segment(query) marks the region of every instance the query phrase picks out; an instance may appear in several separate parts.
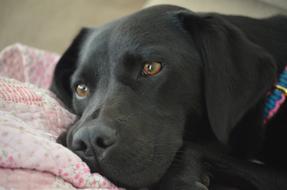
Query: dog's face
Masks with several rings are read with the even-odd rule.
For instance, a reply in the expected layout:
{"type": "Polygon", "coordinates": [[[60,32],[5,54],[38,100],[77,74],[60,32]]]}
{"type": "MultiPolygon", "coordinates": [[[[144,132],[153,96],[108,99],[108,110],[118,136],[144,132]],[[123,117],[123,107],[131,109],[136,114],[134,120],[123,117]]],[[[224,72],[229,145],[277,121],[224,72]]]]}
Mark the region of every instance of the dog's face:
{"type": "MultiPolygon", "coordinates": [[[[134,187],[143,187],[148,186],[158,181],[170,166],[183,143],[183,136],[188,128],[201,126],[189,126],[194,124],[193,119],[208,118],[204,114],[209,111],[208,105],[219,106],[212,99],[217,93],[206,94],[206,91],[212,91],[208,86],[216,87],[221,85],[211,83],[219,79],[204,79],[206,63],[202,57],[204,53],[200,48],[205,43],[200,41],[192,35],[200,29],[199,25],[193,32],[187,29],[191,27],[186,24],[182,14],[188,12],[181,8],[170,6],[159,6],[142,11],[96,29],[83,29],[63,56],[56,68],[52,89],[79,117],[78,121],[68,130],[64,140],[66,145],[88,163],[92,170],[99,172],[121,186],[134,187]]],[[[214,131],[220,138],[221,131],[214,131]]],[[[222,110],[211,111],[213,115],[222,110]]],[[[265,85],[260,92],[266,89],[265,85]]],[[[212,72],[209,77],[214,77],[212,72]]]]}
{"type": "Polygon", "coordinates": [[[181,145],[187,110],[193,106],[195,111],[199,107],[200,87],[200,60],[198,52],[184,36],[180,37],[183,33],[175,28],[169,19],[154,18],[152,14],[139,14],[126,18],[97,29],[90,29],[81,43],[75,70],[71,76],[70,85],[72,92],[72,106],[76,113],[81,116],[78,122],[70,128],[67,137],[67,146],[78,154],[89,163],[90,167],[99,171],[111,179],[124,185],[135,186],[141,186],[152,183],[158,180],[168,168],[181,145]],[[102,145],[96,138],[109,141],[114,137],[112,146],[102,145]],[[90,134],[101,133],[99,137],[85,134],[88,129],[90,134]],[[151,25],[147,22],[152,19],[156,21],[157,25],[151,25]],[[80,143],[86,143],[85,147],[81,147],[80,143]],[[88,157],[88,151],[92,151],[88,157]],[[189,85],[194,86],[192,90],[189,85]],[[79,141],[74,139],[79,137],[79,141]],[[86,88],[87,92],[82,89],[86,88]]]}

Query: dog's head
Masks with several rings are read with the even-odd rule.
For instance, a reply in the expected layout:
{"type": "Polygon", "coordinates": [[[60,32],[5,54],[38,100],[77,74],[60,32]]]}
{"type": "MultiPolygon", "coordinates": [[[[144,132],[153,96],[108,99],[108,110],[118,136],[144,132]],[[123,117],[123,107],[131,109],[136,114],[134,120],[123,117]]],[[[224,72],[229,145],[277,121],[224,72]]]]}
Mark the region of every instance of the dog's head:
{"type": "Polygon", "coordinates": [[[68,130],[65,141],[66,145],[88,163],[93,170],[101,173],[117,184],[132,187],[142,187],[150,185],[159,180],[169,167],[183,143],[184,133],[191,128],[200,128],[200,120],[208,119],[215,134],[220,141],[227,143],[229,135],[238,122],[251,107],[263,97],[272,84],[275,71],[271,58],[260,48],[246,39],[244,35],[235,27],[216,15],[198,15],[182,8],[171,6],[155,6],[95,29],[90,28],[82,30],[59,61],[55,71],[52,89],[65,104],[79,116],[79,120],[68,130]]]}

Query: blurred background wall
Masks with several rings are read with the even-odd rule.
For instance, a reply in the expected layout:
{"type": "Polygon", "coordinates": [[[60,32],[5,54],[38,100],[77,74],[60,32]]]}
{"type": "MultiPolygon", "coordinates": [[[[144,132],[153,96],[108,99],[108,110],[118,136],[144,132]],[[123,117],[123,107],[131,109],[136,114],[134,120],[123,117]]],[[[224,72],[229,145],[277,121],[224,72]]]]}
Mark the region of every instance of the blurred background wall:
{"type": "Polygon", "coordinates": [[[38,48],[53,51],[58,53],[62,53],[82,26],[97,26],[122,16],[127,15],[144,7],[163,3],[166,4],[173,4],[186,7],[194,11],[217,12],[228,14],[236,14],[245,15],[253,17],[264,17],[279,13],[286,14],[287,6],[287,0],[0,0],[0,50],[13,43],[18,42],[38,48]]]}
{"type": "Polygon", "coordinates": [[[82,26],[97,26],[140,9],[146,0],[0,0],[0,50],[6,46],[16,42],[18,42],[35,47],[60,53],[62,53],[82,26]]]}

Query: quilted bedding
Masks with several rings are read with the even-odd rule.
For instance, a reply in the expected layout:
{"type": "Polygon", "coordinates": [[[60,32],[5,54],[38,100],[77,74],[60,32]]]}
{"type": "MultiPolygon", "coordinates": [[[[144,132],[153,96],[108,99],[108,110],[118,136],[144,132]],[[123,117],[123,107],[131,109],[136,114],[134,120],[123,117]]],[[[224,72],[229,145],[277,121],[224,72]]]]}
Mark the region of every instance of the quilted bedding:
{"type": "Polygon", "coordinates": [[[68,126],[75,120],[75,116],[67,111],[50,91],[47,90],[50,84],[54,67],[59,57],[58,55],[18,44],[6,48],[0,54],[0,190],[27,190],[44,189],[55,190],[59,189],[64,190],[74,190],[78,189],[95,190],[105,189],[108,190],[120,190],[106,179],[98,174],[92,174],[86,164],[76,155],[66,148],[55,142],[56,137],[68,126]]]}

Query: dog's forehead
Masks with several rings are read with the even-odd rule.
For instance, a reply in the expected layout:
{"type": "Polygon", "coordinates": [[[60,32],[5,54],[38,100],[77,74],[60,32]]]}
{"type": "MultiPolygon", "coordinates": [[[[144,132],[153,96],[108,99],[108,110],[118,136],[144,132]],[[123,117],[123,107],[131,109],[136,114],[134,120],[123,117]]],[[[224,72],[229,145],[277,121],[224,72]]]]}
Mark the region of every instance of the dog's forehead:
{"type": "Polygon", "coordinates": [[[110,40],[110,43],[113,43],[113,45],[122,45],[119,43],[141,43],[141,44],[154,42],[155,43],[162,41],[165,42],[174,32],[178,31],[176,23],[176,18],[173,13],[177,10],[172,9],[162,8],[161,9],[157,8],[148,8],[150,9],[145,9],[137,13],[131,15],[123,19],[118,23],[114,26],[110,40]]]}
{"type": "Polygon", "coordinates": [[[167,47],[172,46],[176,43],[177,44],[186,43],[181,34],[181,30],[178,29],[177,21],[175,15],[176,12],[183,8],[172,6],[156,6],[138,12],[105,25],[92,31],[87,37],[80,53],[80,57],[84,59],[90,59],[94,60],[103,59],[114,58],[116,59],[126,52],[139,52],[140,49],[147,49],[155,46],[157,50],[159,46],[163,46],[167,47]]]}

